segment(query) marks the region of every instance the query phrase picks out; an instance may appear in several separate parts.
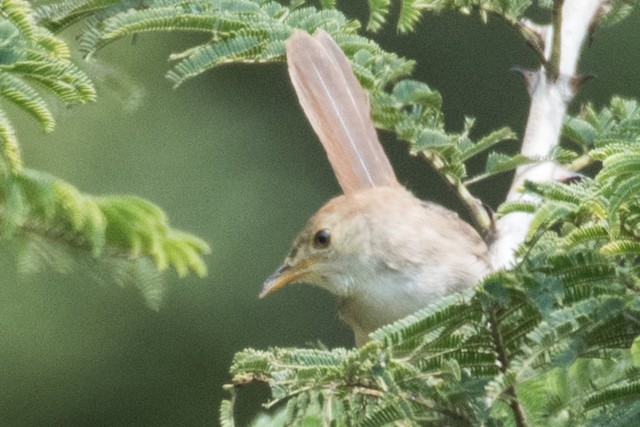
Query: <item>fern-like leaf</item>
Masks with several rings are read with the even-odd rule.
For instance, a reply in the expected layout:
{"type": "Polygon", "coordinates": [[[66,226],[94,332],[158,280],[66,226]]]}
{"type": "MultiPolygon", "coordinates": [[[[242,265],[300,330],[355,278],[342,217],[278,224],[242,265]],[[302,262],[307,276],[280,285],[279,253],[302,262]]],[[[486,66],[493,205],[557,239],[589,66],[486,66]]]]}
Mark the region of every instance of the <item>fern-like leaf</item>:
{"type": "Polygon", "coordinates": [[[22,251],[23,264],[26,270],[35,270],[39,261],[67,272],[70,263],[66,261],[65,251],[71,251],[77,257],[84,253],[89,262],[100,262],[116,281],[138,286],[151,306],[157,307],[163,290],[157,272],[172,266],[181,277],[192,271],[201,276],[206,275],[206,265],[201,257],[210,251],[208,245],[196,236],[170,228],[167,217],[159,207],[145,200],[131,196],[108,196],[96,197],[83,194],[75,187],[53,176],[28,169],[24,169],[0,180],[0,228],[4,238],[16,238],[34,243],[23,247],[34,252],[22,251]]]}
{"type": "Polygon", "coordinates": [[[379,30],[384,24],[389,11],[391,0],[368,0],[369,10],[369,19],[367,25],[367,29],[374,32],[379,30]]]}
{"type": "MultiPolygon", "coordinates": [[[[95,90],[85,73],[71,62],[69,50],[65,43],[37,25],[30,4],[21,0],[3,1],[0,7],[0,91],[0,96],[13,104],[37,120],[46,132],[52,131],[55,125],[55,120],[44,95],[39,92],[43,89],[67,103],[87,102],[95,99],[95,90]]],[[[0,109],[0,153],[6,172],[13,173],[19,172],[22,166],[16,136],[9,118],[4,109],[0,109]]]]}

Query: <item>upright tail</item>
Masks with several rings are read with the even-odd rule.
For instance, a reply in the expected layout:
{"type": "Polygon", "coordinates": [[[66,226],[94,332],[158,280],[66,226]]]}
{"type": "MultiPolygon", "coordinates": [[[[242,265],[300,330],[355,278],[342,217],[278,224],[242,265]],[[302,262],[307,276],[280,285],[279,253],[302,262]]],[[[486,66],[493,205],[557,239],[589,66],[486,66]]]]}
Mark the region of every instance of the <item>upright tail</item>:
{"type": "Polygon", "coordinates": [[[289,74],[301,105],[315,132],[318,136],[325,150],[342,190],[346,194],[378,186],[395,186],[399,184],[389,161],[379,141],[371,119],[367,95],[359,84],[346,57],[339,47],[325,31],[318,30],[313,37],[302,31],[296,30],[286,44],[286,50],[289,74]]]}

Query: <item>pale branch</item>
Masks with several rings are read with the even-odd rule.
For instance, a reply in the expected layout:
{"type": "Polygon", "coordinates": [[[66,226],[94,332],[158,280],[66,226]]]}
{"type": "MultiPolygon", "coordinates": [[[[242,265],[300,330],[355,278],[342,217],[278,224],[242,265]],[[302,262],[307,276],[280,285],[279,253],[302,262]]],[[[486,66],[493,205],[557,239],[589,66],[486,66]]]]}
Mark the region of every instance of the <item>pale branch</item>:
{"type": "MultiPolygon", "coordinates": [[[[526,81],[531,99],[529,115],[520,154],[532,158],[549,158],[559,143],[561,130],[567,107],[576,94],[576,70],[581,49],[593,20],[598,18],[602,8],[609,2],[605,0],[556,0],[554,11],[558,12],[553,19],[553,30],[544,32],[545,56],[548,60],[546,65],[528,75],[526,81]]],[[[491,250],[494,269],[508,267],[514,263],[514,254],[519,245],[524,242],[533,215],[528,213],[512,212],[496,220],[496,237],[492,244],[491,250]]],[[[507,196],[506,201],[523,200],[536,200],[534,196],[522,194],[522,188],[525,181],[538,182],[550,181],[556,179],[558,166],[553,160],[540,163],[524,165],[517,168],[512,184],[507,196]]]]}

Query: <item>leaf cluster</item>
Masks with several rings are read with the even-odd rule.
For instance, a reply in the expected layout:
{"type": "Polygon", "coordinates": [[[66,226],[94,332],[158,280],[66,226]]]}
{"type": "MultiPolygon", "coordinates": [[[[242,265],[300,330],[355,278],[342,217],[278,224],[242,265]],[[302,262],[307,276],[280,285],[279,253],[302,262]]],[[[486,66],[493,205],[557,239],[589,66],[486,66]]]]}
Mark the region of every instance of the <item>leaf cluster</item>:
{"type": "Polygon", "coordinates": [[[349,20],[341,13],[331,8],[320,10],[297,3],[287,7],[274,1],[254,0],[163,0],[147,1],[81,0],[72,2],[58,2],[40,7],[38,13],[51,29],[59,30],[84,19],[86,24],[79,38],[80,49],[87,55],[91,55],[104,46],[125,36],[146,32],[169,31],[200,32],[211,36],[208,40],[183,52],[172,55],[170,59],[178,61],[166,76],[177,86],[209,69],[230,62],[258,63],[282,60],[284,53],[284,43],[295,27],[312,32],[317,28],[323,28],[333,34],[347,36],[351,44],[367,44],[368,40],[355,36],[359,23],[349,20]]]}
{"type": "MultiPolygon", "coordinates": [[[[400,33],[413,31],[424,12],[438,13],[447,10],[455,10],[461,13],[468,14],[475,10],[479,12],[483,21],[487,20],[489,14],[494,14],[514,23],[523,15],[525,11],[533,2],[532,0],[490,0],[486,1],[470,0],[432,0],[428,1],[412,0],[403,0],[399,2],[399,11],[397,21],[397,29],[400,33]]],[[[385,24],[393,2],[389,0],[368,0],[370,15],[367,27],[370,31],[377,31],[385,24]]]]}
{"type": "Polygon", "coordinates": [[[181,277],[192,271],[201,276],[206,274],[206,266],[201,256],[209,251],[207,244],[197,237],[170,227],[166,216],[158,206],[135,196],[94,196],[81,193],[76,187],[54,176],[27,168],[23,165],[17,136],[6,108],[7,104],[11,104],[35,119],[47,133],[56,126],[52,108],[58,102],[70,105],[93,101],[97,93],[87,74],[72,62],[70,50],[65,42],[39,23],[30,4],[23,0],[7,0],[0,3],[0,99],[7,102],[0,105],[0,238],[18,243],[19,264],[25,272],[47,265],[66,272],[73,264],[72,259],[82,259],[105,272],[119,284],[132,283],[140,288],[151,306],[158,306],[162,285],[156,272],[173,267],[181,277]]]}
{"type": "MultiPolygon", "coordinates": [[[[366,29],[374,32],[379,30],[385,25],[393,4],[397,3],[398,14],[396,27],[399,33],[412,32],[424,13],[436,13],[452,10],[464,14],[478,13],[483,22],[487,21],[490,15],[504,20],[522,31],[525,37],[536,37],[533,33],[527,30],[520,21],[528,9],[536,6],[550,10],[553,6],[553,0],[541,0],[537,1],[531,0],[399,0],[395,2],[391,0],[368,0],[370,14],[366,29]]],[[[610,1],[609,10],[606,17],[600,21],[599,25],[610,25],[619,22],[628,16],[633,9],[632,5],[634,1],[622,0],[610,1]]]]}
{"type": "MultiPolygon", "coordinates": [[[[95,99],[95,90],[87,75],[71,62],[69,49],[65,43],[43,27],[36,23],[30,4],[23,0],[7,0],[0,3],[0,98],[14,105],[36,119],[46,132],[52,131],[56,123],[49,104],[42,91],[67,104],[90,102],[95,99]]],[[[0,106],[0,172],[7,173],[19,171],[22,165],[17,139],[14,128],[4,106],[0,106]]]]}
{"type": "Polygon", "coordinates": [[[21,242],[18,261],[24,271],[34,271],[45,265],[64,272],[69,270],[72,258],[81,258],[106,272],[111,272],[114,279],[122,284],[131,283],[142,287],[148,303],[157,308],[163,288],[161,280],[151,270],[163,271],[172,266],[181,277],[192,271],[203,277],[206,273],[206,266],[201,256],[209,251],[208,245],[200,239],[190,234],[171,228],[163,211],[154,204],[135,196],[93,196],[81,193],[76,187],[54,176],[22,167],[20,172],[5,176],[0,182],[0,236],[5,239],[11,238],[21,242]],[[131,280],[121,279],[133,275],[131,280]]]}

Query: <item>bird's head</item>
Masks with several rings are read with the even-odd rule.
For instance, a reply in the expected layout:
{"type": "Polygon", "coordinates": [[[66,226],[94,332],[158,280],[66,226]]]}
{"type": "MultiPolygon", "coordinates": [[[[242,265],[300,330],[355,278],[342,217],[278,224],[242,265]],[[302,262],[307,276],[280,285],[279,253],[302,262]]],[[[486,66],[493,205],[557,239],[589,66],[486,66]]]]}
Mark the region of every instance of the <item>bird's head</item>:
{"type": "Polygon", "coordinates": [[[408,194],[404,189],[379,187],[347,195],[342,195],[331,200],[312,216],[303,229],[294,240],[291,251],[281,266],[264,283],[260,296],[263,297],[293,283],[309,283],[323,288],[338,296],[348,296],[354,284],[373,274],[378,260],[375,253],[377,249],[376,239],[383,238],[380,234],[387,224],[382,223],[388,218],[384,211],[388,209],[389,195],[408,194]]]}

